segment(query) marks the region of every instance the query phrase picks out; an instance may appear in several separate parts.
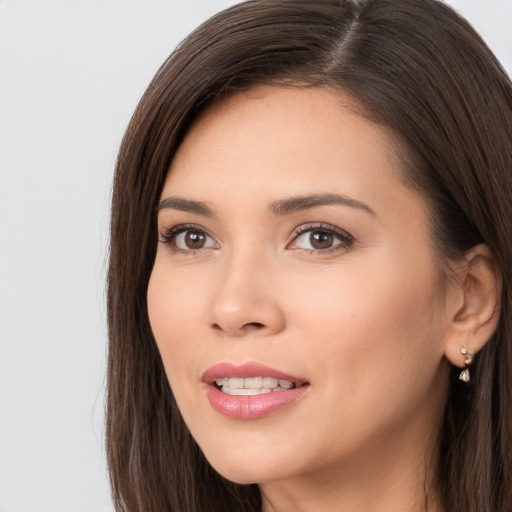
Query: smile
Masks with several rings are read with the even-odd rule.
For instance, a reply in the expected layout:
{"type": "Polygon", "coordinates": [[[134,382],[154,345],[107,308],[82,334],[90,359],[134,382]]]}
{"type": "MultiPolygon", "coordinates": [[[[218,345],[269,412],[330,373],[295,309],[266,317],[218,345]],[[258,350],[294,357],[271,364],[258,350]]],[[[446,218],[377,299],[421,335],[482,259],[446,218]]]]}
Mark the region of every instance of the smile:
{"type": "Polygon", "coordinates": [[[284,391],[298,387],[297,383],[288,380],[269,377],[251,377],[247,378],[217,378],[215,381],[216,386],[224,393],[229,395],[246,396],[255,395],[279,391],[284,391]]]}
{"type": "Polygon", "coordinates": [[[275,369],[256,363],[247,363],[240,365],[229,363],[220,363],[207,370],[203,376],[203,381],[208,399],[213,409],[222,415],[233,419],[250,420],[261,418],[299,401],[310,388],[310,383],[305,379],[287,374],[275,369]]]}

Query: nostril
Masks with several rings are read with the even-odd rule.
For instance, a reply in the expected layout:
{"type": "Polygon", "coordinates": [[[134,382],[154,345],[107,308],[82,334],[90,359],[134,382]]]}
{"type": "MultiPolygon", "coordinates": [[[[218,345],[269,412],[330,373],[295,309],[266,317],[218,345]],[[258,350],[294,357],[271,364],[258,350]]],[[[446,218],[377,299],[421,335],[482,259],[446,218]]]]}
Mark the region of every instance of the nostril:
{"type": "Polygon", "coordinates": [[[245,325],[245,327],[250,329],[252,328],[256,329],[260,329],[264,327],[264,324],[256,322],[252,322],[245,325]]]}
{"type": "MultiPolygon", "coordinates": [[[[243,329],[260,329],[265,327],[265,325],[261,323],[257,322],[246,323],[242,328],[243,329]]],[[[223,329],[219,324],[215,323],[216,324],[212,324],[212,328],[215,330],[223,330],[223,329]]]]}
{"type": "Polygon", "coordinates": [[[262,331],[266,328],[266,324],[258,322],[251,322],[243,324],[241,327],[236,327],[224,326],[220,323],[214,323],[210,326],[213,330],[232,334],[237,336],[241,336],[252,331],[262,331]]]}

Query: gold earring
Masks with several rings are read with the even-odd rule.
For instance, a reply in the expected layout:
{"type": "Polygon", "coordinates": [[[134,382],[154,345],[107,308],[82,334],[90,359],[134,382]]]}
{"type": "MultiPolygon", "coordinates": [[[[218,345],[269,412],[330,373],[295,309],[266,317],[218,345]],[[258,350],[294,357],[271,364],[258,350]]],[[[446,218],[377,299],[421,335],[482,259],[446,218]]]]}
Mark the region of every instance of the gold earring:
{"type": "Polygon", "coordinates": [[[474,352],[468,350],[464,347],[460,347],[460,352],[464,357],[465,355],[464,365],[465,363],[465,369],[460,373],[459,378],[462,381],[466,383],[470,381],[470,377],[469,366],[472,362],[474,354],[474,352]]]}

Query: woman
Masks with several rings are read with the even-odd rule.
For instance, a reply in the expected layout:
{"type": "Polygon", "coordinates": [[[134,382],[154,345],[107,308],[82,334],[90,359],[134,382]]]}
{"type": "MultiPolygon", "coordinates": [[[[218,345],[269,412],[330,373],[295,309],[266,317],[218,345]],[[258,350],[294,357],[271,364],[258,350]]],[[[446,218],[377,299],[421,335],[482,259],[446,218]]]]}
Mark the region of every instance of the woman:
{"type": "Polygon", "coordinates": [[[109,291],[110,341],[107,440],[111,479],[118,511],[288,511],[337,510],[506,512],[512,502],[512,445],[511,248],[508,235],[512,220],[512,88],[508,77],[474,30],[448,7],[434,0],[305,1],[248,1],[218,14],[188,37],[157,73],[134,114],[120,152],[114,186],[109,291]]]}

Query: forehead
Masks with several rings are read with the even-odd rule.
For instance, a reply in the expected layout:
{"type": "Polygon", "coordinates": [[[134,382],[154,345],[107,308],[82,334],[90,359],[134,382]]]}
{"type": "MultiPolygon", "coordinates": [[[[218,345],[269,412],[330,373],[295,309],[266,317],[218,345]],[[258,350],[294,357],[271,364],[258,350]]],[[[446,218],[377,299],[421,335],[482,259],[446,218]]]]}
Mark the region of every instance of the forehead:
{"type": "Polygon", "coordinates": [[[166,186],[197,183],[199,178],[208,181],[212,179],[219,183],[219,179],[244,180],[269,174],[307,183],[313,179],[317,182],[323,178],[327,181],[344,169],[351,169],[362,177],[372,170],[385,168],[393,174],[399,169],[400,163],[395,153],[392,137],[386,129],[371,122],[355,112],[354,104],[349,98],[338,91],[327,88],[294,88],[260,87],[233,96],[212,106],[200,115],[189,131],[173,160],[167,179],[166,186]]]}

